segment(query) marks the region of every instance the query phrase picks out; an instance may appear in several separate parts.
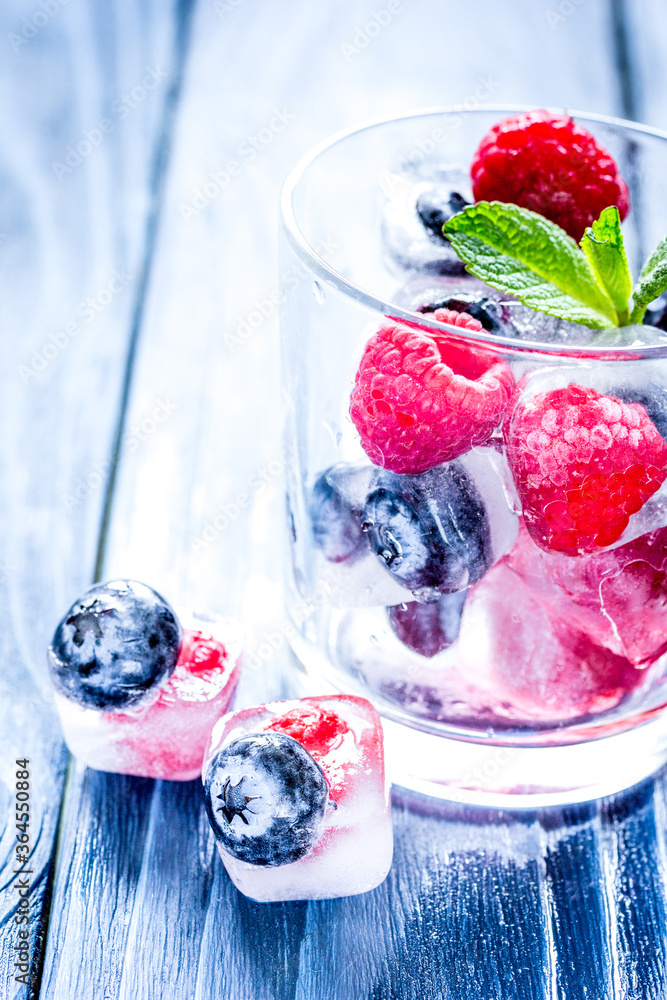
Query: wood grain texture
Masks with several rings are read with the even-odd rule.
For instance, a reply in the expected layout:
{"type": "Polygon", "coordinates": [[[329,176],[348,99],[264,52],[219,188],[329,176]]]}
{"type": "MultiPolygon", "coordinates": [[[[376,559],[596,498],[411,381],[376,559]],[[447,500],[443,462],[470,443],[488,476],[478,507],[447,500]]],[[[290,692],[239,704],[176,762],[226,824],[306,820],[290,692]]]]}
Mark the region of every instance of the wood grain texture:
{"type": "MultiPolygon", "coordinates": [[[[283,177],[301,153],[333,130],[376,115],[471,98],[486,83],[490,101],[564,105],[611,113],[620,111],[608,4],[583,3],[556,21],[546,16],[551,8],[518,0],[508,9],[489,0],[471,6],[408,0],[383,31],[353,55],[348,50],[376,8],[369,3],[199,2],[164,196],[163,215],[141,322],[103,573],[144,578],[176,602],[241,613],[248,623],[250,662],[238,700],[248,703],[279,695],[288,659],[284,642],[270,656],[258,655],[267,637],[280,636],[283,517],[276,310],[270,307],[279,282],[276,255],[277,199],[283,177]],[[251,157],[248,145],[278,114],[283,125],[251,157]],[[444,59],[432,53],[432,38],[453,39],[444,59]],[[233,159],[242,169],[227,180],[224,172],[233,159]],[[258,325],[248,321],[256,310],[265,313],[258,325]]],[[[66,801],[42,996],[52,999],[179,998],[385,1000],[659,997],[664,970],[664,843],[655,821],[664,814],[664,790],[631,793],[603,805],[523,816],[460,809],[397,793],[393,799],[397,852],[388,880],[372,893],[337,901],[257,905],[234,890],[219,860],[203,813],[200,783],[168,784],[98,774],[76,768],[66,801]]]]}
{"type": "Polygon", "coordinates": [[[46,677],[45,649],[58,618],[82,589],[92,582],[101,513],[120,396],[153,195],[155,148],[162,124],[170,74],[173,19],[144,4],[104,8],[88,3],[42,8],[8,1],[0,13],[0,91],[3,97],[0,121],[0,282],[3,364],[0,370],[0,473],[4,485],[0,495],[0,787],[0,996],[27,996],[27,989],[14,981],[15,916],[18,897],[13,878],[16,837],[14,806],[16,758],[30,758],[32,881],[29,899],[32,967],[38,981],[49,907],[49,879],[66,759],[46,677]]]}

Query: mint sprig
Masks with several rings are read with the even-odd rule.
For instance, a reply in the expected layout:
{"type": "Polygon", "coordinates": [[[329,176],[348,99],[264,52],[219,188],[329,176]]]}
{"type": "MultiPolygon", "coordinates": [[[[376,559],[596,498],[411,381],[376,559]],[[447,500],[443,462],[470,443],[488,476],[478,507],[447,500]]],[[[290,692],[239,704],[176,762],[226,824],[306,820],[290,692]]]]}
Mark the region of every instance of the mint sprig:
{"type": "Polygon", "coordinates": [[[600,329],[640,322],[649,303],[667,288],[667,239],[662,242],[648,261],[634,290],[632,307],[630,303],[631,278],[623,242],[618,211],[614,206],[607,208],[586,232],[579,246],[564,230],[543,216],[513,204],[482,201],[467,207],[443,225],[443,232],[470,272],[491,286],[513,295],[529,307],[565,320],[600,329]]]}
{"type": "Polygon", "coordinates": [[[605,289],[616,311],[619,326],[629,325],[629,313],[628,304],[632,289],[632,280],[625,251],[618,207],[612,206],[603,210],[599,218],[586,231],[580,244],[584,254],[600,286],[605,289]]]}
{"type": "Polygon", "coordinates": [[[667,237],[659,243],[657,248],[649,258],[643,269],[633,292],[633,300],[634,306],[630,319],[631,323],[641,322],[647,306],[650,302],[667,289],[667,237]]]}

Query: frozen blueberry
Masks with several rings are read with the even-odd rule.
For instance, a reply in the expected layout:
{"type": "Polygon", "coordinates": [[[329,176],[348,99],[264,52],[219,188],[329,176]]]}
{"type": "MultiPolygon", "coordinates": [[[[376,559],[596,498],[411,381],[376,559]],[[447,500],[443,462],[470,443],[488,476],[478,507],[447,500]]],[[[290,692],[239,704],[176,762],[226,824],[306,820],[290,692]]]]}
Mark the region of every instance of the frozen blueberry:
{"type": "Polygon", "coordinates": [[[443,595],[438,602],[424,604],[417,602],[410,602],[388,608],[388,617],[393,631],[404,645],[423,656],[431,658],[450,646],[458,636],[462,612],[467,594],[467,589],[456,593],[443,595]]]}
{"type": "Polygon", "coordinates": [[[420,307],[419,311],[423,313],[433,312],[437,309],[442,308],[453,310],[457,312],[466,312],[481,323],[483,328],[494,335],[507,336],[515,336],[516,332],[509,316],[507,308],[501,302],[482,295],[465,292],[461,292],[454,295],[420,307]]]}
{"type": "Polygon", "coordinates": [[[331,467],[321,474],[313,488],[310,500],[310,514],[315,544],[323,553],[327,560],[337,563],[349,560],[366,547],[366,540],[361,525],[361,515],[370,476],[370,468],[340,463],[331,467]]]}
{"type": "Polygon", "coordinates": [[[422,602],[437,600],[441,594],[458,592],[480,579],[491,563],[491,543],[488,517],[481,497],[461,463],[452,462],[417,475],[401,475],[378,469],[363,512],[363,525],[368,534],[371,548],[399,583],[410,590],[422,602]]]}
{"type": "Polygon", "coordinates": [[[431,237],[443,243],[450,243],[443,233],[443,225],[455,215],[461,212],[469,203],[457,192],[440,187],[434,187],[421,192],[416,201],[416,208],[419,218],[431,237]]]}
{"type": "Polygon", "coordinates": [[[210,763],[205,780],[206,808],[216,837],[225,851],[239,860],[258,866],[271,867],[291,864],[305,855],[316,841],[328,801],[328,786],[321,768],[299,742],[288,735],[270,732],[251,734],[238,738],[220,750],[210,763]]]}
{"type": "Polygon", "coordinates": [[[85,707],[103,710],[122,710],[140,703],[148,697],[151,689],[162,684],[173,672],[179,655],[182,635],[181,627],[171,607],[159,594],[146,585],[131,580],[118,580],[94,586],[73,604],[56,628],[49,652],[49,661],[54,685],[63,695],[85,707]]]}

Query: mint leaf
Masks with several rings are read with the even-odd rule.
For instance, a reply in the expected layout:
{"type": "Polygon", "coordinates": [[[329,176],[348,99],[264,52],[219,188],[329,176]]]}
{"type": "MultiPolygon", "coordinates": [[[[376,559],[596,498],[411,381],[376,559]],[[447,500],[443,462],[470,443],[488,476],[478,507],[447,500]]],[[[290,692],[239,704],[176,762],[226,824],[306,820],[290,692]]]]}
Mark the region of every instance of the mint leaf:
{"type": "Polygon", "coordinates": [[[634,307],[630,317],[632,323],[641,322],[647,306],[651,302],[667,289],[667,236],[659,244],[644,266],[633,292],[633,301],[634,307]]]}
{"type": "Polygon", "coordinates": [[[491,286],[514,295],[528,307],[594,328],[604,328],[618,324],[618,317],[608,294],[599,284],[586,258],[574,240],[562,229],[542,216],[513,204],[482,201],[468,207],[444,224],[443,231],[469,271],[491,286]]]}
{"type": "Polygon", "coordinates": [[[618,208],[614,205],[603,210],[598,220],[587,228],[580,245],[599,283],[606,291],[618,315],[619,326],[627,325],[629,319],[628,303],[632,287],[632,280],[625,251],[618,208]]]}

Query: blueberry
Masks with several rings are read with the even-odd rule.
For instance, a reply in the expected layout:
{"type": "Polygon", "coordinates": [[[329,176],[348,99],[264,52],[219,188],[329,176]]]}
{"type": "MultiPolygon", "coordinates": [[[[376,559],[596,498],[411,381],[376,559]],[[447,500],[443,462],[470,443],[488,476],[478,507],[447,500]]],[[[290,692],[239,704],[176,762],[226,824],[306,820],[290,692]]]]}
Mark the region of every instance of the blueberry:
{"type": "Polygon", "coordinates": [[[361,516],[370,474],[369,467],[354,466],[340,463],[331,467],[321,474],[313,487],[309,506],[314,540],[317,547],[321,549],[326,559],[336,563],[350,560],[366,548],[366,541],[361,524],[361,516]]]}
{"type": "Polygon", "coordinates": [[[217,840],[228,854],[249,864],[272,867],[290,864],[304,856],[316,841],[328,801],[328,786],[322,770],[310,754],[293,737],[271,732],[250,734],[234,740],[217,753],[209,765],[205,779],[205,792],[207,812],[217,840]]]}
{"type": "Polygon", "coordinates": [[[70,608],[56,628],[49,652],[49,661],[54,685],[64,695],[82,706],[102,710],[122,710],[148,699],[151,690],[169,677],[175,668],[180,650],[182,634],[181,626],[169,604],[151,588],[135,581],[117,580],[92,587],[70,608]]]}
{"type": "Polygon", "coordinates": [[[458,636],[462,612],[467,594],[467,589],[456,593],[443,595],[438,602],[423,604],[416,602],[410,602],[387,609],[392,630],[404,645],[423,656],[431,658],[450,646],[458,636]]]}
{"type": "Polygon", "coordinates": [[[488,518],[482,499],[461,463],[452,462],[417,475],[401,475],[382,470],[377,473],[363,512],[363,525],[368,534],[371,548],[399,583],[410,590],[422,602],[437,600],[441,594],[456,592],[479,580],[491,563],[491,542],[488,518]]]}
{"type": "Polygon", "coordinates": [[[423,313],[433,312],[437,309],[442,308],[449,309],[458,312],[466,312],[481,323],[483,328],[494,335],[507,336],[514,336],[516,332],[506,309],[501,302],[479,294],[462,292],[447,298],[420,307],[419,311],[423,313]]]}
{"type": "Polygon", "coordinates": [[[461,212],[469,203],[457,192],[440,187],[434,187],[422,192],[418,197],[416,203],[416,208],[419,218],[431,237],[443,243],[450,243],[442,231],[444,224],[455,215],[461,212]]]}

